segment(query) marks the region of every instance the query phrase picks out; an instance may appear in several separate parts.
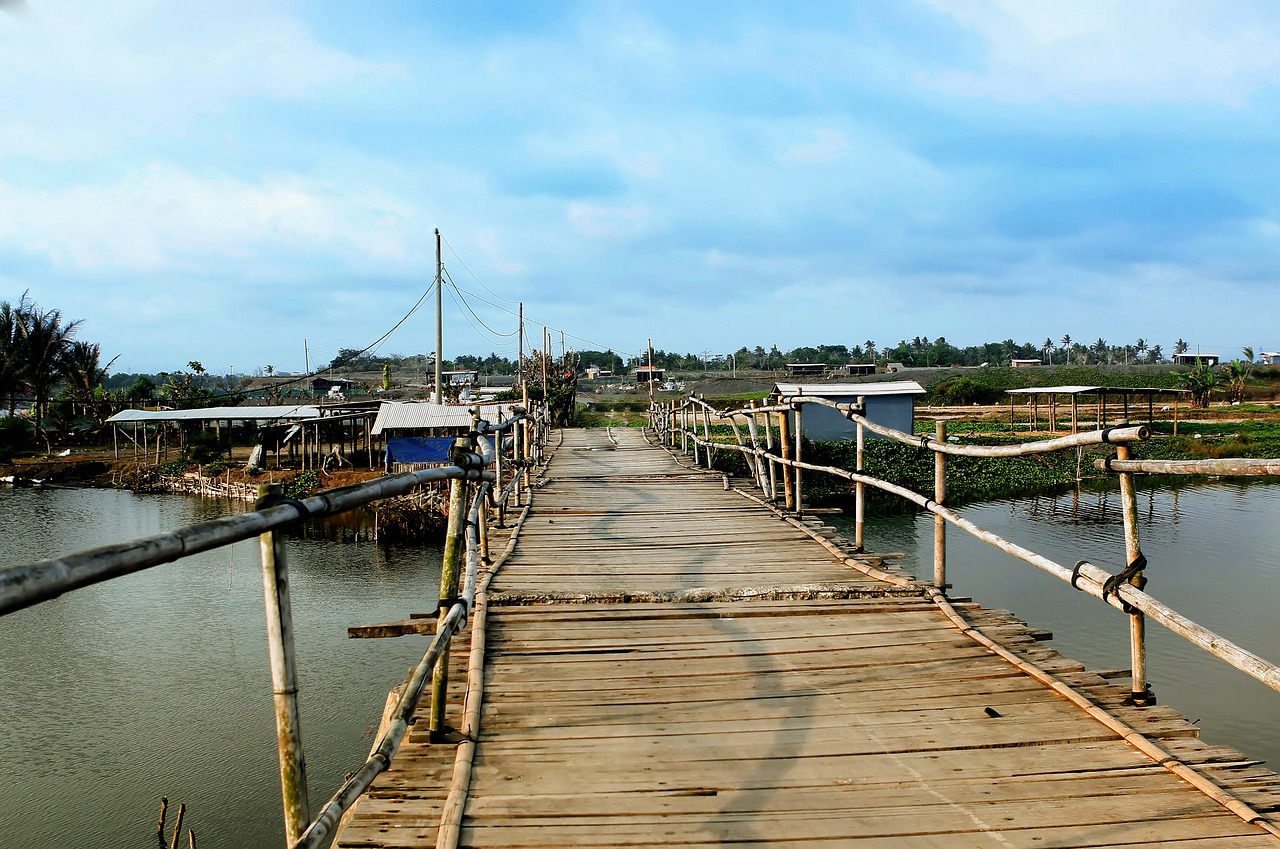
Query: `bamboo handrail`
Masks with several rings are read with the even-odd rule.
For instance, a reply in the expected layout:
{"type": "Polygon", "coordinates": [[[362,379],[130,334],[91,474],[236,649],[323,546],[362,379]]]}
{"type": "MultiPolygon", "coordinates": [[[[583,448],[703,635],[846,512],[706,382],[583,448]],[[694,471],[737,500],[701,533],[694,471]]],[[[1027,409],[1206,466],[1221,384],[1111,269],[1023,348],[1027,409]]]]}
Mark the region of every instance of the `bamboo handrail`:
{"type": "Polygon", "coordinates": [[[1197,460],[1163,460],[1103,459],[1094,461],[1095,468],[1118,472],[1133,472],[1174,475],[1239,476],[1280,476],[1280,459],[1229,458],[1197,460]]]}
{"type": "MultiPolygon", "coordinates": [[[[464,553],[466,564],[464,590],[443,616],[432,642],[413,671],[369,758],[335,793],[312,821],[306,824],[305,792],[291,808],[289,788],[301,784],[301,741],[296,734],[281,749],[281,773],[286,792],[286,828],[294,849],[319,846],[379,773],[386,770],[406,735],[432,670],[442,663],[453,635],[466,624],[475,599],[478,568],[487,551],[484,516],[489,502],[501,510],[521,485],[521,474],[514,475],[498,500],[491,496],[499,454],[497,443],[500,434],[518,423],[533,422],[539,453],[548,421],[539,409],[531,415],[520,409],[517,415],[494,426],[476,416],[472,437],[494,435],[495,445],[484,439],[471,439],[470,449],[454,451],[451,465],[401,474],[325,491],[300,501],[291,499],[236,516],[183,527],[176,530],[0,571],[0,615],[20,610],[77,589],[258,536],[264,549],[264,571],[274,570],[276,580],[266,582],[269,596],[276,585],[288,583],[274,531],[305,519],[335,515],[372,502],[404,494],[427,483],[447,480],[481,482],[466,518],[464,553]]],[[[286,602],[279,625],[273,633],[271,611],[267,610],[271,654],[282,653],[287,663],[292,653],[292,638],[280,639],[291,630],[286,602]]],[[[282,686],[291,697],[297,688],[287,682],[272,684],[279,697],[282,686]]],[[[520,461],[527,469],[531,459],[520,461]]]]}
{"type": "MultiPolygon", "coordinates": [[[[1073,570],[982,528],[929,498],[904,487],[876,478],[829,466],[824,466],[773,456],[772,460],[783,465],[826,473],[897,495],[925,509],[979,539],[1058,578],[1124,612],[1129,608],[1142,612],[1171,631],[1275,690],[1280,691],[1280,667],[1258,656],[1218,634],[1180,614],[1174,609],[1129,583],[1122,583],[1112,592],[1103,593],[1104,587],[1113,574],[1087,561],[1081,561],[1073,570]]],[[[717,447],[749,454],[755,453],[752,449],[728,443],[718,443],[717,447]]],[[[1112,461],[1113,468],[1118,467],[1120,461],[1112,461]]],[[[1098,432],[1076,436],[1096,436],[1098,432]]]]}

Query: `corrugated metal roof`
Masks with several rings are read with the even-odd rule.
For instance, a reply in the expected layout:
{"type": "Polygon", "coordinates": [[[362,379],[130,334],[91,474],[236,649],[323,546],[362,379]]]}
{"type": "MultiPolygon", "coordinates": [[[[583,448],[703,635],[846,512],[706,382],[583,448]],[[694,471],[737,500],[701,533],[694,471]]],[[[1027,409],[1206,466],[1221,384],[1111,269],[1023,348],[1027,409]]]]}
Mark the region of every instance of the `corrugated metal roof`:
{"type": "Polygon", "coordinates": [[[925,394],[926,390],[916,381],[882,381],[878,382],[851,384],[789,384],[779,383],[775,385],[774,391],[784,396],[801,396],[806,395],[825,398],[894,395],[910,395],[925,394]]]}
{"type": "MultiPolygon", "coordinates": [[[[372,429],[372,434],[380,434],[386,430],[436,428],[470,428],[473,419],[469,410],[475,409],[477,405],[442,405],[420,402],[384,402],[380,407],[372,429]]],[[[499,404],[479,405],[480,417],[496,425],[500,411],[506,419],[512,417],[509,408],[499,404]]]]}
{"type": "Polygon", "coordinates": [[[264,421],[306,419],[320,417],[320,408],[309,405],[276,405],[272,406],[227,406],[185,410],[158,411],[136,410],[132,409],[119,412],[108,419],[108,423],[178,421],[208,421],[219,420],[264,421]]]}

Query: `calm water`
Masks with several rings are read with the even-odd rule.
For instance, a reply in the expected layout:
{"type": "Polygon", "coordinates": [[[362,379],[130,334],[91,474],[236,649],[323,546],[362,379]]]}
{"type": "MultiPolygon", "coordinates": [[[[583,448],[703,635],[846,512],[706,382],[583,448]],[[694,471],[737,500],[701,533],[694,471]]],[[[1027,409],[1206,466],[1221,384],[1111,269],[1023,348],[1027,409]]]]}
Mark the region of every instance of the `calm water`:
{"type": "MultiPolygon", "coordinates": [[[[160,796],[170,797],[170,830],[178,802],[188,805],[186,823],[195,830],[201,848],[283,845],[260,562],[252,541],[81,590],[0,620],[0,848],[49,849],[83,845],[113,849],[152,848],[160,796]]],[[[371,741],[363,737],[380,715],[386,693],[420,657],[428,637],[349,641],[346,626],[399,619],[434,606],[441,558],[439,550],[290,540],[288,552],[297,627],[302,728],[313,808],[323,802],[366,756],[371,741]]],[[[38,490],[1,488],[0,493],[0,567],[159,532],[243,509],[224,502],[99,490],[38,490]]]]}
{"type": "MultiPolygon", "coordinates": [[[[122,849],[151,847],[160,795],[185,804],[202,848],[281,845],[282,829],[257,545],[248,542],[74,593],[0,620],[0,848],[52,849],[75,845],[122,849]]],[[[420,656],[427,639],[347,640],[348,624],[393,620],[432,606],[438,579],[439,551],[292,540],[289,551],[299,638],[302,719],[313,805],[323,801],[368,751],[364,734],[380,714],[386,692],[420,656]]],[[[1280,620],[1272,614],[1280,574],[1280,486],[1212,484],[1140,493],[1141,530],[1152,594],[1270,660],[1280,658],[1280,620]]],[[[0,565],[13,565],[216,517],[231,508],[218,502],[97,490],[0,490],[0,565]]],[[[1056,634],[1052,646],[1094,668],[1129,667],[1124,616],[1066,585],[953,529],[948,533],[953,594],[972,596],[986,607],[1004,607],[1056,634]]],[[[1206,737],[1280,764],[1280,724],[1272,720],[1280,695],[1150,624],[1150,672],[1158,698],[1200,721],[1206,737]]],[[[1068,565],[1083,557],[1115,571],[1124,559],[1117,494],[1069,494],[969,507],[963,513],[983,526],[1068,565]]],[[[920,516],[874,521],[868,529],[870,549],[905,551],[911,560],[931,565],[932,517],[920,516]]]]}
{"type": "MultiPolygon", "coordinates": [[[[1170,489],[1139,489],[1140,541],[1147,560],[1148,592],[1192,619],[1270,661],[1280,661],[1280,619],[1274,610],[1280,593],[1280,485],[1209,483],[1170,489]]],[[[1130,667],[1126,616],[1068,585],[953,528],[948,528],[948,575],[953,595],[971,596],[983,606],[1010,609],[1027,622],[1054,631],[1052,647],[1093,669],[1130,667]]],[[[1148,620],[1148,674],[1158,699],[1198,721],[1208,742],[1229,744],[1280,768],[1280,722],[1274,721],[1280,695],[1148,620]]],[[[1119,492],[1080,492],[990,503],[959,511],[980,526],[1065,565],[1084,559],[1117,573],[1125,562],[1119,492]]],[[[925,515],[869,521],[865,541],[869,551],[904,551],[926,579],[932,579],[933,516],[925,515]]]]}

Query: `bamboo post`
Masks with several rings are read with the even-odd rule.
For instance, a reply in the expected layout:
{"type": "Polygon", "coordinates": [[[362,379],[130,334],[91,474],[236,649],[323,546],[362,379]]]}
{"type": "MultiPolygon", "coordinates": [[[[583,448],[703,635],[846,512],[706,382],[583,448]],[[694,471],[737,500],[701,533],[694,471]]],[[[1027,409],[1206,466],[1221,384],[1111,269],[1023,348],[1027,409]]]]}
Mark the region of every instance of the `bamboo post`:
{"type": "Polygon", "coordinates": [[[1057,433],[1057,393],[1050,393],[1050,433],[1057,433]]]}
{"type": "MultiPolygon", "coordinates": [[[[763,489],[763,484],[762,479],[759,473],[759,462],[758,457],[754,456],[748,461],[748,465],[752,472],[753,479],[756,485],[763,489]]],[[[744,449],[744,455],[746,445],[734,415],[730,415],[729,420],[734,437],[736,442],[739,447],[744,449]]]]}
{"type": "Polygon", "coordinates": [[[777,464],[773,457],[773,444],[772,425],[769,415],[765,412],[763,421],[765,433],[766,447],[769,457],[767,464],[769,483],[770,501],[776,504],[777,498],[777,464]]]}
{"type": "Polygon", "coordinates": [[[1074,436],[1078,431],[1078,393],[1073,393],[1071,396],[1071,431],[1074,436]]]}
{"type": "Polygon", "coordinates": [[[758,484],[767,499],[773,499],[766,470],[767,463],[763,461],[760,455],[761,450],[755,411],[755,401],[751,400],[749,406],[752,411],[746,416],[749,434],[754,455],[754,460],[758,484]]]}
{"type": "MultiPolygon", "coordinates": [[[[934,587],[945,592],[948,585],[946,578],[946,520],[935,514],[934,521],[934,587]]],[[[945,504],[946,490],[946,453],[935,450],[935,473],[934,502],[940,505],[945,504]]],[[[936,439],[942,443],[946,443],[947,433],[946,421],[937,421],[935,429],[936,439]]]]}
{"type": "MultiPolygon", "coordinates": [[[[795,441],[795,458],[796,462],[802,462],[802,436],[803,432],[802,421],[802,405],[795,405],[796,425],[794,437],[795,441]]],[[[797,516],[801,516],[803,508],[802,491],[802,473],[801,468],[797,466],[794,471],[794,485],[795,511],[797,516]]]]}
{"type": "MultiPolygon", "coordinates": [[[[1133,609],[1129,612],[1131,660],[1131,698],[1134,704],[1142,706],[1155,703],[1147,684],[1145,642],[1145,618],[1141,610],[1133,609]]],[[[1131,565],[1142,558],[1138,528],[1136,496],[1132,472],[1120,472],[1120,483],[1125,541],[1126,562],[1131,565]]],[[[1146,584],[1142,571],[1138,571],[1129,578],[1129,583],[1140,589],[1146,584]]],[[[1117,459],[1122,461],[1131,458],[1128,444],[1119,444],[1117,448],[1117,459]]]]}
{"type": "MultiPolygon", "coordinates": [[[[782,459],[787,460],[791,459],[789,419],[786,411],[778,411],[780,436],[779,443],[782,459]]],[[[793,478],[793,468],[783,463],[781,470],[784,487],[784,506],[787,511],[794,511],[795,498],[793,478]]]]}
{"type": "Polygon", "coordinates": [[[682,453],[689,454],[688,425],[688,405],[686,403],[681,406],[680,412],[682,453]]]}
{"type": "MultiPolygon", "coordinates": [[[[466,482],[454,478],[450,483],[448,523],[443,556],[438,613],[438,628],[443,629],[444,620],[457,599],[460,581],[462,558],[463,538],[466,509],[466,482]]],[[[443,733],[448,685],[448,651],[442,651],[433,670],[431,707],[429,729],[432,742],[440,740],[443,733]]]]}
{"type": "MultiPolygon", "coordinates": [[[[864,551],[865,507],[865,484],[859,480],[855,485],[855,551],[860,552],[864,551]]],[[[865,429],[861,422],[856,423],[856,470],[859,475],[864,474],[865,429]]],[[[860,410],[865,411],[865,396],[859,396],[857,400],[860,410]]]]}
{"type": "MultiPolygon", "coordinates": [[[[309,808],[297,697],[298,689],[287,563],[283,541],[278,533],[269,531],[259,536],[264,586],[267,634],[277,730],[279,761],[287,843],[292,844],[302,835],[309,822],[309,808]]],[[[269,506],[271,501],[283,498],[283,485],[267,484],[259,487],[258,510],[269,506]]]]}
{"type": "Polygon", "coordinates": [[[180,803],[175,819],[175,823],[170,844],[171,849],[178,849],[181,833],[182,824],[185,817],[185,803],[180,803]]]}
{"type": "Polygon", "coordinates": [[[1176,437],[1178,434],[1178,428],[1179,410],[1178,395],[1175,393],[1173,397],[1174,402],[1173,405],[1173,428],[1172,435],[1176,437]]]}
{"type": "Polygon", "coordinates": [[[702,399],[704,403],[700,407],[702,414],[703,431],[704,435],[706,460],[707,460],[707,468],[711,470],[714,460],[711,448],[710,419],[709,409],[705,404],[705,399],[702,399]]]}

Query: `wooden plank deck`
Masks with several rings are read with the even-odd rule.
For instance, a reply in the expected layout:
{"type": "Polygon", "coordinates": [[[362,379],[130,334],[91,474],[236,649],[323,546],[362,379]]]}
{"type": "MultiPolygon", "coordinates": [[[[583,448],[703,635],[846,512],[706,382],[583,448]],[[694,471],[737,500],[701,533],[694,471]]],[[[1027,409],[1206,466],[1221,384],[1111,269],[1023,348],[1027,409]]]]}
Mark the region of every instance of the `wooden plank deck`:
{"type": "MultiPolygon", "coordinates": [[[[966,636],[926,598],[869,578],[839,561],[804,532],[645,443],[637,431],[566,431],[516,544],[490,585],[483,711],[459,843],[468,847],[771,846],[945,847],[1276,846],[1279,842],[1173,775],[1071,703],[966,636]],[[838,598],[776,598],[770,588],[824,587],[838,598]]],[[[1121,704],[1125,691],[1049,649],[1012,615],[957,603],[971,624],[1080,691],[1260,811],[1271,813],[1280,803],[1277,776],[1236,752],[1200,742],[1195,726],[1167,707],[1133,708],[1121,704]]],[[[337,841],[346,848],[434,846],[455,750],[416,739],[365,798],[337,841]]]]}

